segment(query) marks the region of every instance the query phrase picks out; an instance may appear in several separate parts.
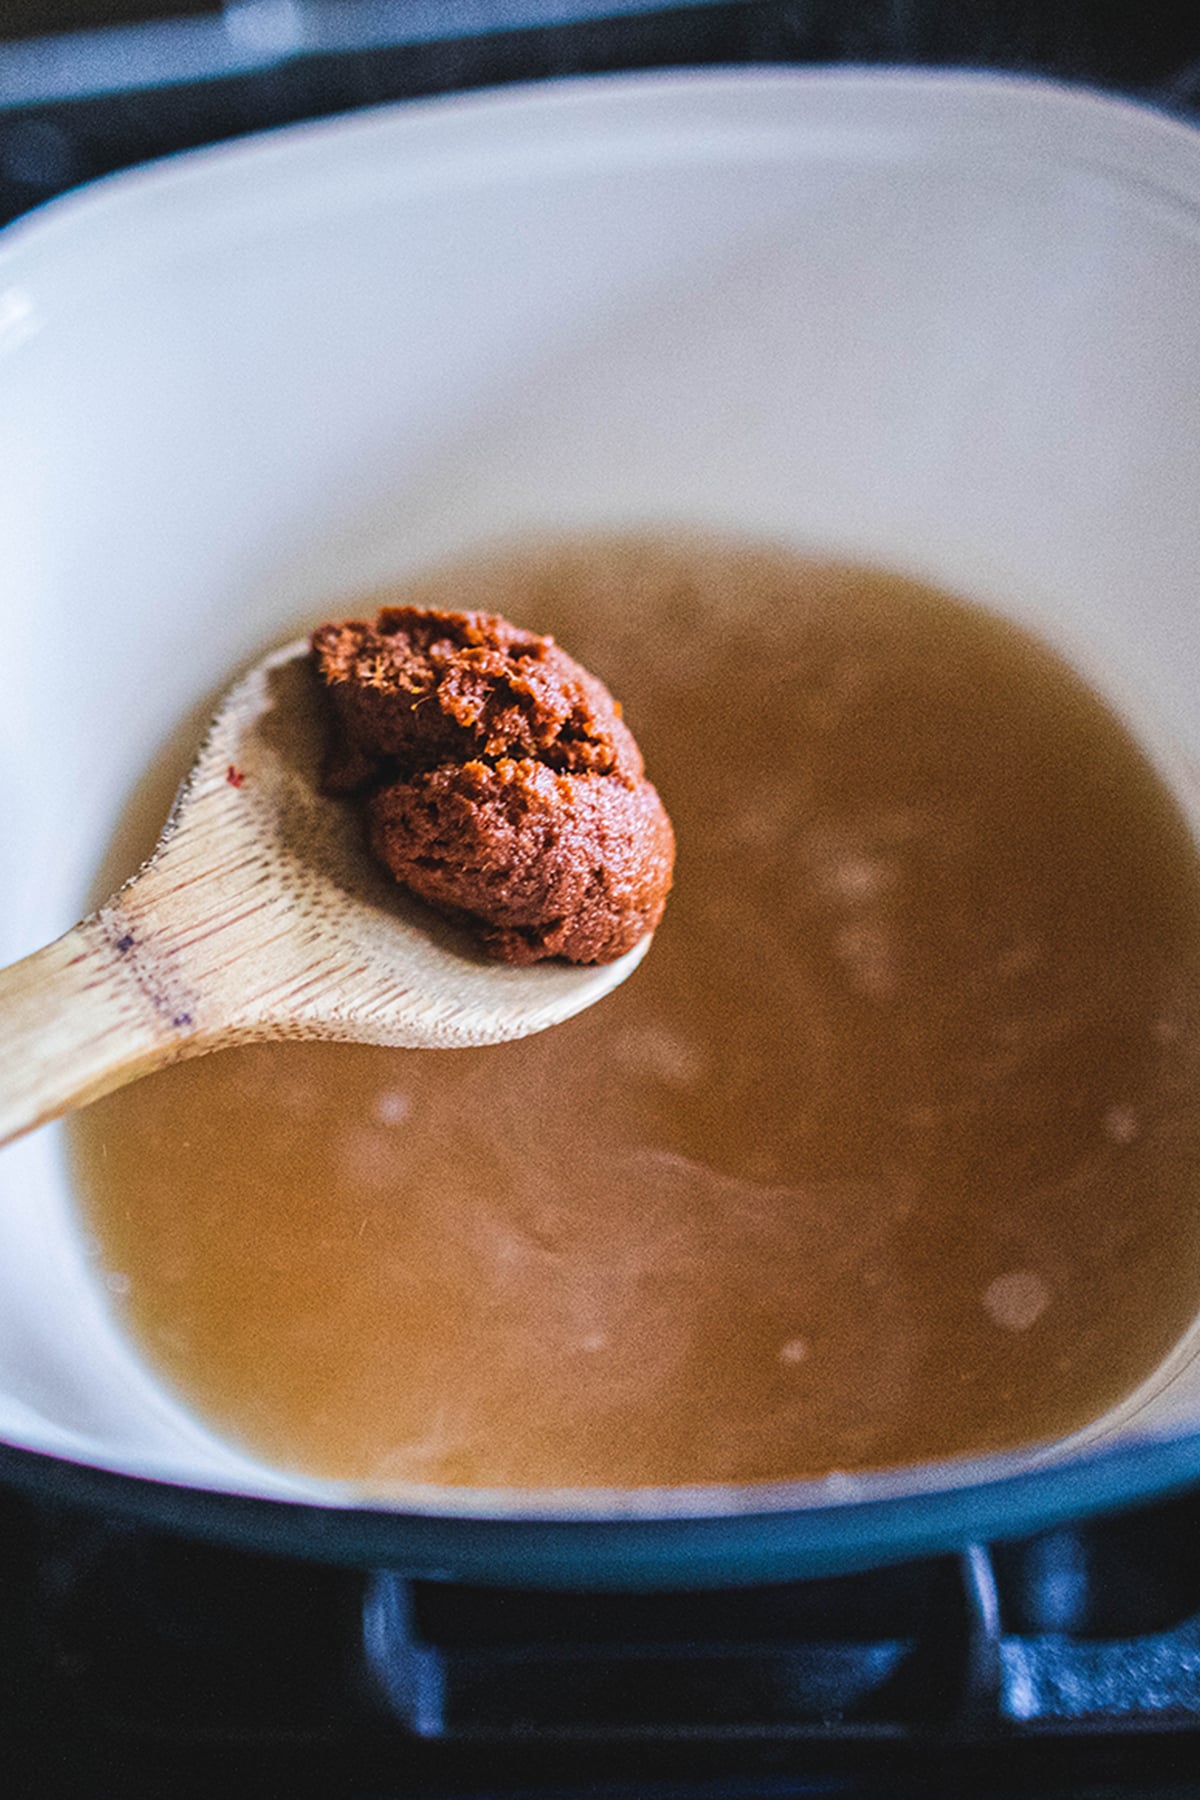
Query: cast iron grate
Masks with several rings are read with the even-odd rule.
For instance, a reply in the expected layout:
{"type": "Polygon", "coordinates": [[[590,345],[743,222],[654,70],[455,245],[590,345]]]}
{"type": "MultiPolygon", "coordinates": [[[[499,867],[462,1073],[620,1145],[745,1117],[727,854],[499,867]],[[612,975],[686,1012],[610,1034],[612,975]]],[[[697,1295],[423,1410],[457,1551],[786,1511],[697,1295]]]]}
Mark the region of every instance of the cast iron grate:
{"type": "Polygon", "coordinates": [[[3,1501],[0,1630],[0,1766],[10,1794],[89,1794],[130,1795],[260,1791],[305,1794],[559,1796],[582,1795],[581,1770],[619,1795],[695,1797],[781,1792],[898,1793],[936,1777],[985,1796],[1036,1780],[1036,1792],[1100,1793],[1119,1776],[1125,1792],[1165,1794],[1200,1769],[1200,1496],[1024,1540],[846,1577],[749,1589],[652,1595],[548,1594],[408,1581],[396,1573],[357,1573],[226,1549],[14,1499],[3,1501]]]}

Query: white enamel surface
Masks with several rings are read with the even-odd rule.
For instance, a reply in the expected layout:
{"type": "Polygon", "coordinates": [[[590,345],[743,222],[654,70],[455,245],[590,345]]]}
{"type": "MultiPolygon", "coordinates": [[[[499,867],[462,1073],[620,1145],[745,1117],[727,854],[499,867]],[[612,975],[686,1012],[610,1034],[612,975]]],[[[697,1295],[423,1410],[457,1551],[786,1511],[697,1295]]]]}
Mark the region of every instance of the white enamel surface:
{"type": "MultiPolygon", "coordinates": [[[[1095,96],[982,77],[744,73],[579,83],[393,109],[182,159],[64,201],[0,238],[0,663],[6,701],[0,712],[0,953],[7,960],[47,939],[76,917],[120,805],[175,723],[259,646],[360,590],[495,537],[582,525],[680,523],[742,529],[920,572],[1037,622],[1137,711],[1182,787],[1200,750],[1200,136],[1153,114],[1095,96]]],[[[81,1459],[245,1491],[325,1493],[256,1469],[211,1439],[161,1395],[111,1329],[72,1222],[56,1134],[46,1132],[0,1156],[0,1437],[81,1459]]],[[[910,1489],[978,1472],[957,1470],[771,1495],[769,1504],[910,1489]]],[[[1159,1408],[1171,1428],[1200,1423],[1200,1396],[1182,1380],[1159,1408]]],[[[737,1507],[744,1495],[688,1497],[696,1509],[737,1507]]],[[[594,1497],[594,1509],[653,1505],[594,1497]]]]}

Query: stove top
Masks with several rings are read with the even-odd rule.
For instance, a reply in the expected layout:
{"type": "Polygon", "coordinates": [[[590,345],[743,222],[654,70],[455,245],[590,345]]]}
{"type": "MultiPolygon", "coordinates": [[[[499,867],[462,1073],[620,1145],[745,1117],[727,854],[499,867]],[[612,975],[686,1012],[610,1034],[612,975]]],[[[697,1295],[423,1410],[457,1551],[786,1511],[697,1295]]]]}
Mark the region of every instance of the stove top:
{"type": "MultiPolygon", "coordinates": [[[[710,1594],[568,1596],[450,1587],[221,1549],[0,1491],[0,1790],[6,1796],[127,1797],[260,1794],[393,1800],[442,1795],[494,1800],[762,1800],[801,1795],[1192,1796],[1200,1793],[1200,1494],[1002,1545],[840,1579],[710,1594]]],[[[8,0],[0,31],[0,223],[80,182],[155,155],[378,102],[544,76],[735,61],[968,63],[1046,72],[1122,88],[1182,110],[1200,111],[1200,11],[1149,0],[1137,8],[999,0],[963,7],[952,0],[684,0],[230,0],[73,0],[55,11],[71,32],[45,38],[42,0],[8,0]]]]}
{"type": "Polygon", "coordinates": [[[643,1595],[532,1593],[411,1581],[392,1573],[346,1571],[226,1549],[11,1496],[0,1501],[0,1739],[7,1794],[126,1798],[261,1793],[397,1799],[439,1795],[611,1800],[715,1800],[790,1795],[901,1796],[938,1788],[954,1795],[1168,1795],[1200,1792],[1200,1496],[1192,1496],[1007,1544],[845,1577],[744,1590],[643,1595]]]}

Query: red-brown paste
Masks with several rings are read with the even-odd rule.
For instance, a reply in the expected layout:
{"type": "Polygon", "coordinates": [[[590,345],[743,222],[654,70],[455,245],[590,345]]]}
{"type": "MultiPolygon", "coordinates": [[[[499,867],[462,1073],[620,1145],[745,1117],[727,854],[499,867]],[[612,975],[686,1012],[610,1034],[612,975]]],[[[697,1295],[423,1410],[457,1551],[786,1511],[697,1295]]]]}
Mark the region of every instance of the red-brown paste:
{"type": "Polygon", "coordinates": [[[495,615],[395,607],[382,609],[373,624],[356,620],[322,625],[312,638],[313,662],[331,702],[331,731],[325,775],[326,791],[364,799],[372,849],[402,885],[443,914],[472,928],[491,955],[514,964],[558,956],[577,963],[603,963],[621,956],[658,925],[671,883],[675,841],[666,810],[644,773],[642,754],[607,688],[548,637],[526,631],[495,615]]]}

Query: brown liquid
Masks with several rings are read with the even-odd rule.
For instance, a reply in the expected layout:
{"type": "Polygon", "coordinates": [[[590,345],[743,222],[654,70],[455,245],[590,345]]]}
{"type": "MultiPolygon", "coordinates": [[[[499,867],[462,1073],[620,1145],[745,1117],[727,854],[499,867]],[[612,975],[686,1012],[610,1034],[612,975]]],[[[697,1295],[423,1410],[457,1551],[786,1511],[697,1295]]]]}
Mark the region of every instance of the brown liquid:
{"type": "Polygon", "coordinates": [[[485,566],[419,593],[429,604],[486,606],[556,635],[620,693],[679,833],[677,887],[646,964],[613,998],[546,1036],[481,1052],[418,1053],[301,1045],[257,1048],[188,1063],[94,1106],[73,1127],[83,1212],[125,1294],[120,1314],[162,1378],[219,1429],[276,1463],[386,1488],[399,1480],[517,1486],[628,1485],[785,1479],[1017,1445],[1066,1433],[1097,1416],[1155,1368],[1200,1304],[1200,864],[1179,810],[1123,726],[1055,655],[999,619],[899,579],[725,547],[594,544],[485,566]]]}

